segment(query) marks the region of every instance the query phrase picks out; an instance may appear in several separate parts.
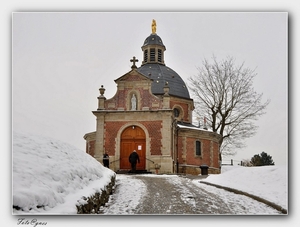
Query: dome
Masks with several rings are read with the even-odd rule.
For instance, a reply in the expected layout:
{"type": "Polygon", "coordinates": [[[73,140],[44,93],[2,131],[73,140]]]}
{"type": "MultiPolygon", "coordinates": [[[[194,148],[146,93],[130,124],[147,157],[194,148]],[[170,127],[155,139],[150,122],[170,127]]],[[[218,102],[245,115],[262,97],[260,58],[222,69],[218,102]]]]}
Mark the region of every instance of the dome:
{"type": "Polygon", "coordinates": [[[155,33],[156,34],[152,34],[146,38],[142,47],[150,45],[159,45],[165,47],[163,43],[161,38],[155,33]]]}
{"type": "Polygon", "coordinates": [[[175,71],[168,67],[164,65],[153,63],[147,63],[138,68],[137,71],[142,74],[153,80],[152,86],[151,90],[154,95],[163,95],[164,91],[163,87],[164,87],[166,82],[168,83],[169,89],[169,94],[173,96],[182,97],[180,98],[190,99],[189,91],[188,90],[186,86],[186,85],[182,79],[175,71]]]}

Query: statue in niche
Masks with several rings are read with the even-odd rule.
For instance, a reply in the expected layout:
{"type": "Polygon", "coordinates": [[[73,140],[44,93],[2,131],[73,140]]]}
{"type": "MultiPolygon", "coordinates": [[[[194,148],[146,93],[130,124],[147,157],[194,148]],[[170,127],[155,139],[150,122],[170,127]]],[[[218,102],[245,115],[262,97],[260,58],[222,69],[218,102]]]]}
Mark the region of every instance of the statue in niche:
{"type": "Polygon", "coordinates": [[[131,100],[131,110],[136,110],[137,108],[137,102],[135,94],[133,94],[131,100]]]}

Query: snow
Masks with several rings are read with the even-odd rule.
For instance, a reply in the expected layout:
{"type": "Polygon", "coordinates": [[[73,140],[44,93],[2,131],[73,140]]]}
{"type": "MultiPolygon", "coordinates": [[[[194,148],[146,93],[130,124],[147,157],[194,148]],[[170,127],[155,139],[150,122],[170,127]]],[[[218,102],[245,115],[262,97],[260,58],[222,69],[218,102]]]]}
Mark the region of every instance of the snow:
{"type": "MultiPolygon", "coordinates": [[[[113,171],[105,167],[88,154],[66,143],[49,138],[33,135],[13,132],[13,141],[12,196],[14,206],[22,207],[24,210],[19,210],[13,209],[13,214],[76,214],[76,205],[82,196],[88,197],[106,186],[110,181],[111,177],[115,175],[113,171]]],[[[222,174],[210,175],[207,178],[200,180],[237,189],[263,198],[279,205],[286,209],[288,208],[288,175],[286,166],[274,166],[254,167],[226,166],[222,167],[222,174]]],[[[102,211],[104,215],[115,214],[132,214],[142,197],[147,191],[146,187],[141,180],[132,178],[130,175],[124,175],[118,174],[116,184],[119,184],[118,193],[112,195],[108,203],[109,207],[105,206],[102,211]]],[[[221,194],[220,189],[201,183],[199,179],[194,179],[190,182],[199,188],[208,188],[212,193],[221,194]]],[[[148,174],[148,177],[166,177],[175,184],[179,184],[179,176],[173,175],[164,175],[148,174]]],[[[222,196],[229,201],[232,196],[239,196],[232,193],[222,196]]],[[[254,208],[251,212],[256,212],[254,208]]]]}
{"type": "Polygon", "coordinates": [[[201,180],[211,183],[239,190],[259,197],[265,199],[278,205],[286,209],[288,208],[288,172],[286,166],[272,166],[251,167],[233,166],[223,166],[221,175],[209,175],[207,179],[201,180]]]}
{"type": "Polygon", "coordinates": [[[111,170],[106,168],[93,158],[82,151],[74,147],[63,142],[48,138],[32,135],[27,135],[13,132],[13,168],[12,183],[13,205],[20,207],[25,211],[19,211],[14,209],[13,213],[29,213],[29,214],[42,212],[52,214],[76,214],[76,204],[83,195],[87,197],[104,188],[109,183],[111,178],[115,173],[111,170]],[[43,209],[36,207],[45,207],[43,209]]]}

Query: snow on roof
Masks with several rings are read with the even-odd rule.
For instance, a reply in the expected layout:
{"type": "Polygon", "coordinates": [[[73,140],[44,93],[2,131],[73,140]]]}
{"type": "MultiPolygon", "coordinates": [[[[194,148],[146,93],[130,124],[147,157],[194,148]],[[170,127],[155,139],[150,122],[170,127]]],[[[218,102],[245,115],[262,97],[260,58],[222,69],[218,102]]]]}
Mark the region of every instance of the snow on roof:
{"type": "Polygon", "coordinates": [[[179,128],[185,128],[195,130],[205,131],[212,132],[214,132],[210,129],[204,129],[203,127],[199,127],[192,124],[189,124],[179,123],[177,124],[179,128]]]}

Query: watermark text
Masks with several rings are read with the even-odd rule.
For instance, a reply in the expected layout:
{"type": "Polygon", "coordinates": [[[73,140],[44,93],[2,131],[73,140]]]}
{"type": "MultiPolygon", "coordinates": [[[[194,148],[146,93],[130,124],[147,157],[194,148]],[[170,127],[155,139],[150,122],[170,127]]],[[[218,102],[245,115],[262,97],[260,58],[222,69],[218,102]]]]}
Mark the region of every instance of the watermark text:
{"type": "Polygon", "coordinates": [[[36,219],[31,219],[31,220],[23,218],[19,218],[17,221],[17,225],[32,226],[32,227],[45,226],[47,225],[47,222],[43,222],[39,221],[36,219]]]}

